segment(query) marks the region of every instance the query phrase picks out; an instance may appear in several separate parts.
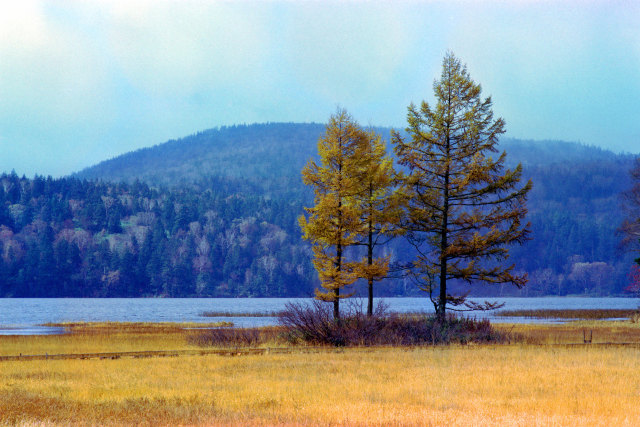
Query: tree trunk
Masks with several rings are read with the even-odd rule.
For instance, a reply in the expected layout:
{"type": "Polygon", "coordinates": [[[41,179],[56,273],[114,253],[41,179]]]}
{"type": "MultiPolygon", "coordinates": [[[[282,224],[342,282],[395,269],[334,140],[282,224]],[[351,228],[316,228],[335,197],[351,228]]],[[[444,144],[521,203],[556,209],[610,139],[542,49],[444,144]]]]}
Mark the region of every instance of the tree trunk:
{"type": "MultiPolygon", "coordinates": [[[[446,302],[447,296],[446,287],[447,283],[446,281],[447,261],[443,254],[441,254],[440,267],[440,279],[439,284],[440,288],[439,297],[438,303],[437,316],[440,321],[444,321],[445,319],[446,302]]],[[[447,238],[446,233],[443,233],[441,241],[441,250],[443,253],[446,248],[447,244],[447,238]]]]}
{"type": "MultiPolygon", "coordinates": [[[[373,237],[371,215],[369,218],[368,249],[368,266],[371,266],[373,262],[373,237]]],[[[367,315],[372,317],[373,311],[373,277],[369,276],[368,279],[368,298],[367,315]]]]}
{"type": "Polygon", "coordinates": [[[368,298],[367,315],[371,317],[373,313],[373,279],[369,277],[368,282],[368,298]]]}
{"type": "Polygon", "coordinates": [[[443,210],[440,251],[440,277],[439,284],[440,288],[437,315],[439,321],[443,322],[445,319],[447,296],[447,292],[446,288],[447,284],[447,261],[446,252],[448,244],[447,238],[448,236],[448,226],[449,190],[449,177],[450,172],[448,163],[450,150],[450,140],[447,134],[446,147],[446,156],[447,164],[444,177],[443,200],[443,210]]]}
{"type": "MultiPolygon", "coordinates": [[[[342,250],[342,197],[339,192],[338,203],[338,219],[339,235],[338,242],[336,246],[336,267],[338,272],[341,272],[342,250]]],[[[333,312],[334,320],[339,321],[340,316],[339,303],[340,290],[339,286],[335,286],[334,293],[333,312]]],[[[342,163],[342,159],[339,159],[338,172],[339,181],[341,182],[343,164],[342,163]]],[[[342,138],[339,138],[338,143],[341,150],[342,150],[342,138]]]]}
{"type": "MultiPolygon", "coordinates": [[[[333,314],[334,320],[339,320],[340,316],[339,303],[340,290],[339,287],[335,287],[334,292],[333,310],[333,314]]],[[[342,246],[339,242],[336,249],[336,266],[339,273],[341,270],[342,250],[342,246]]]]}

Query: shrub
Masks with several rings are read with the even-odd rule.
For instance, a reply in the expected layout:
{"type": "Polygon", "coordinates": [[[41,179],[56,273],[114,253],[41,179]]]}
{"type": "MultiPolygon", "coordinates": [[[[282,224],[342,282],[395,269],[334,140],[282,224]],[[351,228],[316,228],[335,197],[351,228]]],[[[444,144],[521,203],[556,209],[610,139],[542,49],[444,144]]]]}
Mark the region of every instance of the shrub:
{"type": "Polygon", "coordinates": [[[263,334],[258,328],[215,328],[199,334],[188,336],[187,339],[190,344],[194,344],[199,346],[228,347],[250,347],[255,346],[264,341],[263,334]]]}
{"type": "Polygon", "coordinates": [[[507,341],[507,336],[493,329],[488,320],[477,320],[449,314],[443,323],[434,316],[424,315],[400,315],[387,312],[387,307],[380,303],[372,316],[367,316],[354,305],[339,321],[334,320],[329,306],[317,300],[309,304],[299,303],[288,303],[279,316],[279,321],[285,330],[284,337],[291,343],[301,342],[318,345],[350,346],[393,345],[417,345],[479,342],[486,343],[507,341]]]}

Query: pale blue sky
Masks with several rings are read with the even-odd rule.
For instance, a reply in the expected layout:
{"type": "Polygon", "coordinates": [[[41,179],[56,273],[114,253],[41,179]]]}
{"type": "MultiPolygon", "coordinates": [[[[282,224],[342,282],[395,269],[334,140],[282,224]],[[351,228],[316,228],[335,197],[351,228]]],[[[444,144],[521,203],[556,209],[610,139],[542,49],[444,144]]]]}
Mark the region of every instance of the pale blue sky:
{"type": "Polygon", "coordinates": [[[202,1],[18,1],[0,1],[0,172],[14,169],[20,174],[65,175],[119,154],[221,125],[272,121],[325,122],[338,105],[347,108],[360,123],[404,128],[407,104],[432,99],[432,82],[439,75],[442,57],[449,48],[467,65],[471,75],[494,100],[494,111],[506,120],[509,137],[576,141],[620,151],[640,153],[640,1],[416,1],[400,2],[252,1],[224,2],[202,1]]]}

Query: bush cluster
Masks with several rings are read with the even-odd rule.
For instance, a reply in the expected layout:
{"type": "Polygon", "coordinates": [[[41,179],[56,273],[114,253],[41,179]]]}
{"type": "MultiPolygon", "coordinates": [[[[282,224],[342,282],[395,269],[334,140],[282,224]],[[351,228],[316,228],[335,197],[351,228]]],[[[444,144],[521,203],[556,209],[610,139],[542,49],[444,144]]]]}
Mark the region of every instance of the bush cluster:
{"type": "Polygon", "coordinates": [[[187,341],[192,344],[204,347],[210,346],[213,347],[252,347],[258,345],[266,340],[267,330],[262,330],[258,328],[230,328],[225,327],[209,329],[205,332],[193,335],[187,337],[187,341]]]}
{"type": "Polygon", "coordinates": [[[448,314],[443,322],[432,315],[423,314],[415,315],[401,315],[387,312],[387,307],[379,304],[372,316],[368,316],[356,307],[352,307],[340,320],[334,320],[330,306],[315,300],[312,304],[288,303],[279,316],[279,322],[285,330],[284,337],[291,343],[305,343],[317,345],[350,346],[394,345],[408,346],[457,343],[464,344],[472,342],[479,343],[498,343],[508,341],[508,336],[492,328],[489,320],[477,320],[448,314]]]}

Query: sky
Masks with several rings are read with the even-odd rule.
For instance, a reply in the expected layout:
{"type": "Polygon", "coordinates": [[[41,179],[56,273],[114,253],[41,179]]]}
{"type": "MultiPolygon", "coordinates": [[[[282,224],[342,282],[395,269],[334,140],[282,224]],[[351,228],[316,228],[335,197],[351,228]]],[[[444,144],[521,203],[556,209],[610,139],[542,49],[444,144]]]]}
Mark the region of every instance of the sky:
{"type": "Polygon", "coordinates": [[[409,103],[433,102],[433,82],[440,74],[443,55],[450,50],[465,63],[472,78],[483,87],[483,96],[492,96],[495,114],[506,119],[507,136],[526,139],[555,139],[579,142],[621,152],[640,153],[640,1],[467,0],[431,1],[207,1],[175,0],[78,1],[0,0],[0,172],[62,176],[133,150],[223,125],[271,122],[325,122],[338,106],[347,109],[360,124],[404,128],[409,103]]]}

